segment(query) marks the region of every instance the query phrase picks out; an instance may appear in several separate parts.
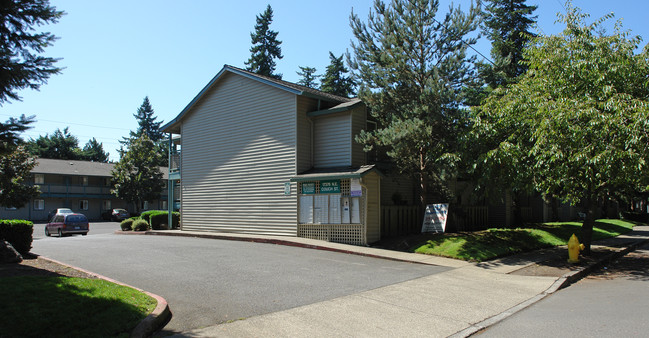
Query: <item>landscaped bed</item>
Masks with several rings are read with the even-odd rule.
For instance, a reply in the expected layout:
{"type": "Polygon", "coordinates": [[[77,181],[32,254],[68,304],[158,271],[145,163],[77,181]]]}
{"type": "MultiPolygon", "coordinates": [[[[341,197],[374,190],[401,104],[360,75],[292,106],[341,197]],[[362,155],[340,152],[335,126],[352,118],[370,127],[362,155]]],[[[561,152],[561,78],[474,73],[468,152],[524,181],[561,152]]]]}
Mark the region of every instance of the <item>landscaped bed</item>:
{"type": "Polygon", "coordinates": [[[157,304],[156,300],[137,290],[100,279],[92,278],[84,273],[39,259],[26,259],[22,264],[4,264],[0,270],[0,300],[2,304],[0,308],[0,336],[17,337],[128,337],[133,329],[148,315],[152,312],[157,304]]]}
{"type": "MultiPolygon", "coordinates": [[[[471,261],[482,261],[526,251],[561,245],[566,245],[571,235],[576,234],[579,238],[581,234],[581,222],[563,222],[559,223],[549,223],[539,224],[523,228],[509,229],[495,228],[482,231],[452,234],[429,235],[426,239],[413,244],[409,250],[419,253],[435,255],[471,261]]],[[[608,219],[602,219],[596,221],[593,231],[593,241],[611,237],[615,237],[632,230],[634,223],[629,221],[608,219]]]]}

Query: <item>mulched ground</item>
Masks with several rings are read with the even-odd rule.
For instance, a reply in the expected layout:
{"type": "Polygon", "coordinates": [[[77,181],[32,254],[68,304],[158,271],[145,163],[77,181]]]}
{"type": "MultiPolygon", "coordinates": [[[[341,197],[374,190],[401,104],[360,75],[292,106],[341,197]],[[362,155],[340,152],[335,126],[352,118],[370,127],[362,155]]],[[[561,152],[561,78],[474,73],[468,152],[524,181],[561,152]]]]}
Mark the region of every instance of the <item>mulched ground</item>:
{"type": "Polygon", "coordinates": [[[85,278],[96,278],[96,277],[75,269],[37,257],[32,256],[30,257],[25,257],[21,263],[0,264],[0,278],[4,277],[21,276],[61,276],[85,278]]]}

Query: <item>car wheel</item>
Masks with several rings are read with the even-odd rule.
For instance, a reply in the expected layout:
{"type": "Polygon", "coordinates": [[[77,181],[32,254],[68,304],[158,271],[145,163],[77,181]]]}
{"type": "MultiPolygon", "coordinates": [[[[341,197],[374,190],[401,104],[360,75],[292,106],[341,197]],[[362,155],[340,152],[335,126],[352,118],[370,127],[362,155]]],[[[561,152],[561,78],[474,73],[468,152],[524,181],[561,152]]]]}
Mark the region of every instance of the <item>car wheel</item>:
{"type": "Polygon", "coordinates": [[[58,237],[63,237],[63,234],[61,229],[59,227],[58,232],[58,237]]]}
{"type": "Polygon", "coordinates": [[[45,227],[45,235],[48,237],[51,235],[47,227],[45,227]]]}
{"type": "Polygon", "coordinates": [[[82,236],[86,236],[87,234],[87,232],[83,233],[82,234],[81,232],[82,236]]]}

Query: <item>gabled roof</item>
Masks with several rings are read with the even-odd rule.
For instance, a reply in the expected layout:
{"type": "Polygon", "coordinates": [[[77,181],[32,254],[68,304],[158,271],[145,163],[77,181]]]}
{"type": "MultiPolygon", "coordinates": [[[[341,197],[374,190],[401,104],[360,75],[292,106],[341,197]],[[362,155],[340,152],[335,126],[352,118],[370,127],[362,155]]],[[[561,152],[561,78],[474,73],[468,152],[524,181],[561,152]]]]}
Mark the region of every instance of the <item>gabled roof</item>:
{"type": "Polygon", "coordinates": [[[194,106],[227,72],[236,74],[274,87],[294,94],[337,103],[345,103],[357,100],[326,93],[318,90],[293,83],[253,73],[239,68],[228,65],[225,65],[216,75],[181,112],[178,116],[163,126],[161,130],[165,132],[174,132],[173,128],[194,106]]]}
{"type": "MultiPolygon", "coordinates": [[[[36,174],[49,174],[73,176],[87,176],[112,177],[112,171],[115,165],[114,163],[106,163],[86,161],[72,160],[49,159],[43,158],[36,158],[37,165],[31,170],[31,173],[36,174]]],[[[160,167],[160,170],[163,174],[163,179],[168,179],[168,173],[169,171],[167,167],[160,167]]]]}

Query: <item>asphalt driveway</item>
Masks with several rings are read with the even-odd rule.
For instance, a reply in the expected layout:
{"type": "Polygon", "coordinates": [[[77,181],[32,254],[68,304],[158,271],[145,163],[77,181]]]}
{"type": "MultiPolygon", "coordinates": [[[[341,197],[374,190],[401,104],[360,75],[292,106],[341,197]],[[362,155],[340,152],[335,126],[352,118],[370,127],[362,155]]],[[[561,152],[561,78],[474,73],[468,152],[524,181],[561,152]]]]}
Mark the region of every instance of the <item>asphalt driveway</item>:
{"type": "Polygon", "coordinates": [[[174,317],[166,328],[167,333],[181,332],[202,327],[274,312],[344,296],[442,272],[450,268],[399,262],[332,252],[278,245],[209,239],[159,236],[99,234],[92,236],[75,236],[60,238],[44,238],[34,241],[32,252],[95,272],[160,295],[168,301],[174,317]]]}

